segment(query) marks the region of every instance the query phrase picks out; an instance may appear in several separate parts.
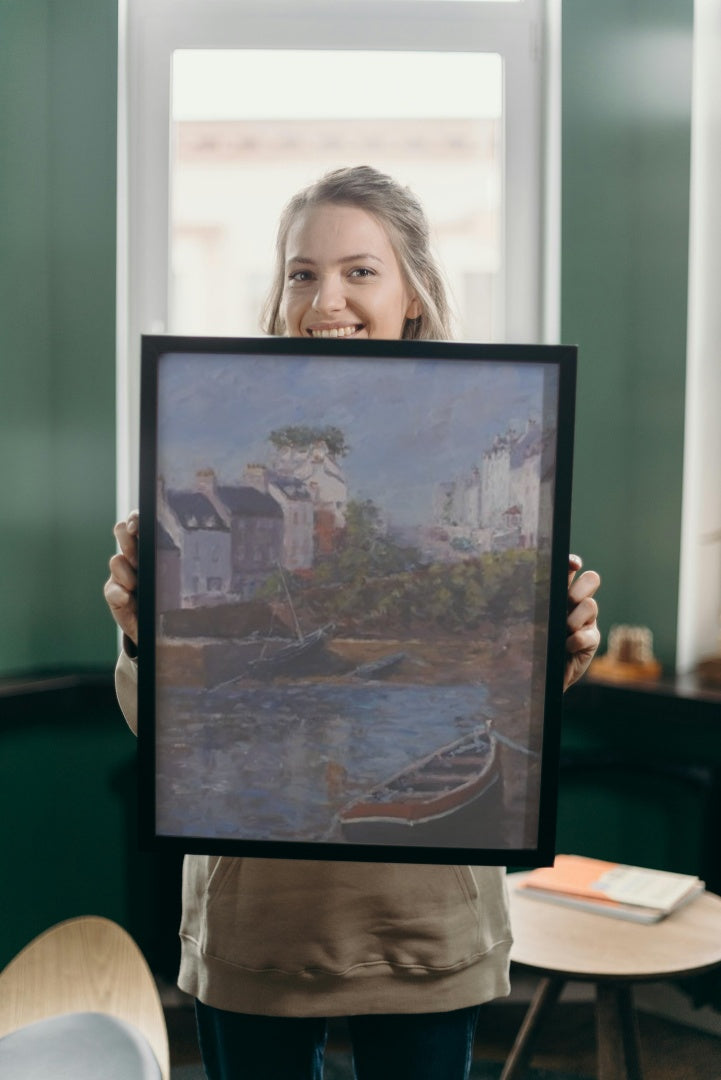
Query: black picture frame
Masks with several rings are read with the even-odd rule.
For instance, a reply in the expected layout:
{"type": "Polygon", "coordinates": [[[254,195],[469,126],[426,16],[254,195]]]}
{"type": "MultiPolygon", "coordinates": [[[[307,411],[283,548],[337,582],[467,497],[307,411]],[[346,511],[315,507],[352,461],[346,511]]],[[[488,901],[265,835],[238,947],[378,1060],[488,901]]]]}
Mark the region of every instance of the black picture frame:
{"type": "Polygon", "coordinates": [[[330,339],[143,336],[142,340],[139,575],[139,703],[140,839],[143,849],[285,858],[494,865],[548,865],[554,856],[562,687],[564,673],[576,367],[576,347],[330,339]]]}

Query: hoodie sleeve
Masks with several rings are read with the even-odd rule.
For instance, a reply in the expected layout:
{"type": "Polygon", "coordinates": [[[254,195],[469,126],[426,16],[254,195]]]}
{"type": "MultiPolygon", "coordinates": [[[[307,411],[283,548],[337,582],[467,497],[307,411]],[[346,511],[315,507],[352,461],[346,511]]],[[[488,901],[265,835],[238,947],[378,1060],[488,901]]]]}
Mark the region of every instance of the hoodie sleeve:
{"type": "Polygon", "coordinates": [[[118,659],[115,672],[115,683],[116,693],[120,707],[127,722],[133,733],[137,734],[137,694],[138,672],[137,660],[133,658],[123,649],[118,659]]]}

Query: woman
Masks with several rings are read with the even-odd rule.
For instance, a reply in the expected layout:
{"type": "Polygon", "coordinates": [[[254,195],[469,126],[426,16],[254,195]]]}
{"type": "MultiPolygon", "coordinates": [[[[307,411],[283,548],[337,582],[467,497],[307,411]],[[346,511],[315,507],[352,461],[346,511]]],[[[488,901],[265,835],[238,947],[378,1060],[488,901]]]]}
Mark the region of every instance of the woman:
{"type": "MultiPolygon", "coordinates": [[[[182,953],[179,986],[196,998],[199,1040],[209,1080],[290,1080],[321,1077],[328,1016],[348,1016],[357,1078],[367,1080],[459,1080],[468,1076],[477,1013],[481,1003],[508,993],[510,934],[503,868],[294,861],[186,856],[183,882],[182,953]]],[[[369,167],[358,167],[329,174],[291,200],[280,221],[275,278],[266,311],[265,329],[271,334],[311,337],[444,339],[450,336],[449,311],[441,276],[430,253],[427,224],[420,204],[408,190],[369,167]]],[[[129,723],[135,725],[137,615],[135,602],[138,518],[135,512],[114,528],[121,552],[112,558],[105,596],[126,640],[117,671],[118,696],[129,723]]],[[[593,571],[577,576],[581,560],[570,557],[566,688],[583,674],[599,643],[594,595],[600,580],[593,571]]]]}

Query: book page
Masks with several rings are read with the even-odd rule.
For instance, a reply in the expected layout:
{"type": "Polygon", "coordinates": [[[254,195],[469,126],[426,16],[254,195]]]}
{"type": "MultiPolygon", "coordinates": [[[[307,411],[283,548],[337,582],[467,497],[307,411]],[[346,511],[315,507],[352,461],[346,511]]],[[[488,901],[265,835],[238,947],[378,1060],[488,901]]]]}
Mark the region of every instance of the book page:
{"type": "Polygon", "coordinates": [[[621,902],[656,907],[666,911],[682,899],[697,880],[695,877],[628,866],[619,866],[603,874],[594,885],[609,898],[621,902]]]}

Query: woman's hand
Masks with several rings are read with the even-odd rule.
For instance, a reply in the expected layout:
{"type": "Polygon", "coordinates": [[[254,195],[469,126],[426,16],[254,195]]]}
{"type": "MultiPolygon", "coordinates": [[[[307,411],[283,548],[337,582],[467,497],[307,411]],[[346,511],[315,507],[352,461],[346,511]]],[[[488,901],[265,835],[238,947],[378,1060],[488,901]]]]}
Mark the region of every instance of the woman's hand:
{"type": "Polygon", "coordinates": [[[104,587],[104,595],[114,619],[125,635],[137,646],[138,636],[137,601],[136,594],[137,586],[139,513],[133,510],[126,520],[117,523],[113,531],[121,551],[109,559],[110,576],[104,587]]]}
{"type": "Polygon", "coordinates": [[[576,577],[583,564],[581,558],[575,555],[569,555],[567,636],[566,647],[567,655],[563,687],[564,691],[580,679],[591,663],[600,642],[600,633],[597,626],[598,605],[593,597],[600,585],[600,576],[594,571],[587,571],[576,577]]]}

